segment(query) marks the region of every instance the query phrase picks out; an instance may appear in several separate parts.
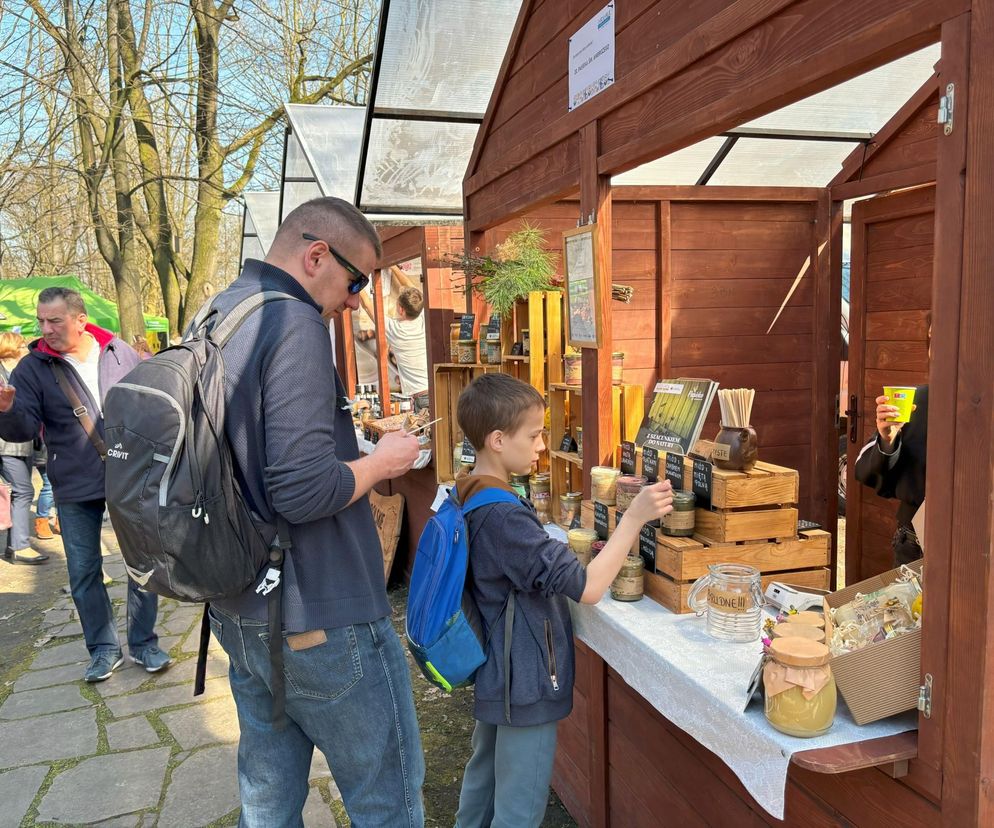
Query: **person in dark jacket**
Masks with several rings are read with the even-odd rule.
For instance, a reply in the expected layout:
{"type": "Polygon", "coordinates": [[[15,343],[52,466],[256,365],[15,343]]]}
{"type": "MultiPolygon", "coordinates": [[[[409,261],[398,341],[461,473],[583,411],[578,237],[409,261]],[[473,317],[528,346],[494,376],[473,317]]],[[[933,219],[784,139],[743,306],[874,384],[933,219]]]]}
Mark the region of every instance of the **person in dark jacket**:
{"type": "Polygon", "coordinates": [[[915,388],[914,409],[907,424],[890,421],[899,411],[884,394],[876,398],[876,418],[877,434],[862,449],[857,459],[854,470],[856,479],[875,490],[879,496],[899,500],[896,531],[892,541],[895,567],[923,557],[923,540],[928,414],[928,385],[915,388]]]}
{"type": "MultiPolygon", "coordinates": [[[[110,332],[88,323],[85,304],[77,290],[54,286],[39,293],[37,315],[42,338],[30,343],[29,353],[12,372],[10,384],[0,389],[0,438],[11,441],[32,441],[43,425],[49,454],[47,468],[58,508],[72,596],[79,615],[91,661],[83,676],[89,683],[105,680],[124,660],[109,597],[103,581],[100,536],[105,505],[104,461],[85,429],[80,415],[59,380],[56,365],[63,367],[65,380],[70,384],[102,440],[102,407],[107,390],[140,362],[134,350],[110,332]]],[[[142,591],[131,578],[128,583],[128,642],[130,658],[153,673],[169,665],[171,658],[159,649],[154,627],[157,611],[157,595],[142,591]]]]}
{"type": "Polygon", "coordinates": [[[353,824],[374,828],[418,828],[425,822],[421,797],[424,763],[408,666],[402,646],[392,626],[383,573],[382,552],[367,493],[375,483],[404,474],[419,456],[418,439],[403,432],[386,433],[369,456],[360,457],[346,391],[334,363],[327,321],[358,307],[358,295],[382,250],[375,228],[350,203],[334,198],[319,198],[298,206],[282,222],[264,262],[248,258],[238,279],[214,299],[211,306],[222,318],[241,301],[261,291],[277,291],[294,299],[269,302],[244,321],[224,346],[225,427],[243,495],[256,515],[271,525],[281,515],[289,524],[290,544],[283,570],[283,625],[286,727],[274,726],[266,599],[251,587],[238,597],[211,602],[211,631],[230,658],[229,680],[241,724],[238,763],[242,827],[299,825],[308,790],[308,774],[315,746],[324,753],[353,824]]]}
{"type": "MultiPolygon", "coordinates": [[[[584,569],[567,545],[548,536],[527,500],[483,506],[467,514],[471,590],[483,622],[487,660],[477,671],[475,686],[473,752],[465,770],[456,821],[457,828],[480,828],[493,825],[532,828],[541,825],[546,806],[555,750],[557,723],[572,710],[575,656],[568,600],[597,604],[619,571],[644,524],[672,511],[672,490],[668,480],[644,488],[634,499],[601,553],[584,569]],[[505,622],[511,618],[511,648],[506,649],[505,622]],[[508,595],[514,593],[514,607],[508,616],[508,595]]],[[[456,482],[457,497],[464,503],[480,489],[499,487],[513,493],[508,483],[510,473],[528,473],[543,447],[544,399],[533,387],[504,374],[487,374],[475,379],[459,397],[457,413],[458,424],[477,452],[474,473],[456,482]]]]}

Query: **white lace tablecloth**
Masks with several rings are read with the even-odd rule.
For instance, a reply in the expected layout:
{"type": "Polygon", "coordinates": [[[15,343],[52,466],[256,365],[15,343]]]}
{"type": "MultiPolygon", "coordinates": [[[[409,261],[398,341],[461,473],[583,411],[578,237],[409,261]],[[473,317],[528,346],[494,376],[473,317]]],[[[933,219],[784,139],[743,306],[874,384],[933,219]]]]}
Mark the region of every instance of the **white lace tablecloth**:
{"type": "MultiPolygon", "coordinates": [[[[648,598],[633,603],[617,602],[607,595],[597,605],[571,605],[575,634],[622,676],[627,683],[667,719],[718,756],[730,767],[757,802],[773,816],[783,819],[788,766],[793,752],[859,742],[917,729],[917,713],[913,711],[865,726],[856,726],[841,696],[833,727],[825,736],[802,740],[782,734],[767,724],[759,698],[743,713],[748,685],[761,654],[761,643],[733,644],[712,639],[705,631],[705,620],[692,614],[676,615],[648,598]]],[[[566,534],[558,525],[546,528],[549,535],[565,542],[566,534]]]]}

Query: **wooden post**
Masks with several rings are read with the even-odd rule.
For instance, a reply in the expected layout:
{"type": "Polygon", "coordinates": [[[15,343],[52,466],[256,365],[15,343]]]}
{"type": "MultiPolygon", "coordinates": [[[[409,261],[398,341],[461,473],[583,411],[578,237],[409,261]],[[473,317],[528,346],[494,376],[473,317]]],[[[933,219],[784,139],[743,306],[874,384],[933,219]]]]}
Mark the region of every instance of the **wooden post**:
{"type": "Polygon", "coordinates": [[[389,373],[388,361],[389,357],[389,347],[386,338],[384,304],[382,286],[382,270],[378,269],[373,274],[373,286],[374,322],[377,347],[377,364],[379,392],[383,417],[393,415],[393,409],[390,398],[389,373]]]}
{"type": "Polygon", "coordinates": [[[347,309],[335,321],[335,348],[338,370],[349,397],[354,397],[356,392],[357,376],[353,330],[352,311],[347,309]]]}
{"type": "MultiPolygon", "coordinates": [[[[933,324],[935,342],[931,375],[945,393],[952,377],[956,396],[942,407],[939,414],[952,414],[953,433],[943,429],[941,441],[929,434],[926,540],[926,562],[933,551],[949,559],[948,651],[945,698],[932,699],[945,707],[943,794],[943,823],[949,826],[994,824],[994,791],[990,782],[994,771],[994,695],[988,690],[994,678],[994,572],[992,568],[992,488],[994,484],[994,362],[994,283],[991,278],[991,263],[994,259],[994,203],[991,199],[991,183],[994,179],[994,61],[994,0],[974,0],[970,17],[967,88],[956,85],[952,134],[940,136],[940,145],[965,129],[965,188],[963,192],[962,269],[936,255],[936,266],[943,283],[936,294],[933,324]],[[947,512],[934,512],[931,498],[940,489],[949,492],[947,512]],[[952,316],[957,301],[949,294],[959,297],[958,319],[952,316]],[[953,330],[960,334],[953,349],[953,330]]],[[[949,203],[937,203],[936,241],[947,235],[956,239],[957,192],[954,184],[947,191],[949,203]]],[[[929,427],[941,421],[930,411],[929,427]]],[[[930,402],[940,398],[930,387],[930,402]]],[[[941,166],[959,179],[959,171],[941,166]]],[[[940,79],[940,89],[945,91],[947,80],[940,79]]]]}
{"type": "Polygon", "coordinates": [[[610,464],[613,453],[612,436],[613,432],[612,409],[611,358],[613,336],[610,311],[611,293],[611,271],[612,221],[610,177],[597,173],[598,139],[598,121],[593,121],[580,131],[580,199],[581,223],[586,224],[592,216],[597,228],[597,243],[596,250],[599,293],[603,309],[602,334],[602,348],[582,348],[582,369],[584,392],[582,396],[582,416],[584,451],[584,496],[589,498],[590,484],[590,470],[594,465],[610,464]]]}

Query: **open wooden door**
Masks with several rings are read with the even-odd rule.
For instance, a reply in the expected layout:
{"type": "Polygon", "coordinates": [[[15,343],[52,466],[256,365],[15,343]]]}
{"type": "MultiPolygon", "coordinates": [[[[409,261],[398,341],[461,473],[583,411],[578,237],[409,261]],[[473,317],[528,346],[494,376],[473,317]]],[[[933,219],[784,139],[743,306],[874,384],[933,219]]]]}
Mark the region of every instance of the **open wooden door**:
{"type": "Polygon", "coordinates": [[[892,568],[891,538],[896,528],[897,501],[884,499],[855,480],[854,469],[859,450],[875,435],[875,400],[885,384],[919,385],[928,383],[928,316],[931,305],[933,262],[935,186],[928,185],[855,203],[852,220],[850,340],[849,349],[849,422],[846,551],[846,582],[851,584],[892,568]]]}

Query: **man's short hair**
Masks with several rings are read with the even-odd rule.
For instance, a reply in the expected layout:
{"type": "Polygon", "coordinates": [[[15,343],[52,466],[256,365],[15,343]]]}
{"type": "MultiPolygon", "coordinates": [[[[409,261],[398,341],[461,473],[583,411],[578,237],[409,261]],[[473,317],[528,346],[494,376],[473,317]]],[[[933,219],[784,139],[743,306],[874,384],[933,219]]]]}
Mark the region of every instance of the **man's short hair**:
{"type": "Polygon", "coordinates": [[[337,247],[357,239],[369,243],[374,249],[377,257],[382,256],[382,246],[377,231],[362,213],[346,200],[333,197],[321,197],[303,203],[290,212],[279,226],[270,250],[280,256],[286,256],[311,243],[302,238],[302,233],[308,233],[337,247]]]}
{"type": "Polygon", "coordinates": [[[536,408],[545,409],[545,399],[534,387],[506,374],[494,373],[483,375],[474,380],[460,395],[457,406],[457,421],[464,434],[476,450],[481,450],[488,434],[498,430],[512,435],[521,425],[528,412],[536,408]]]}
{"type": "Polygon", "coordinates": [[[421,313],[423,309],[423,295],[419,289],[412,287],[407,287],[402,290],[398,296],[397,302],[404,312],[408,319],[416,319],[421,313]]]}
{"type": "Polygon", "coordinates": [[[48,304],[60,300],[60,299],[65,301],[68,311],[73,314],[87,314],[85,303],[79,291],[67,287],[53,286],[42,290],[39,294],[37,300],[39,304],[48,304]]]}

